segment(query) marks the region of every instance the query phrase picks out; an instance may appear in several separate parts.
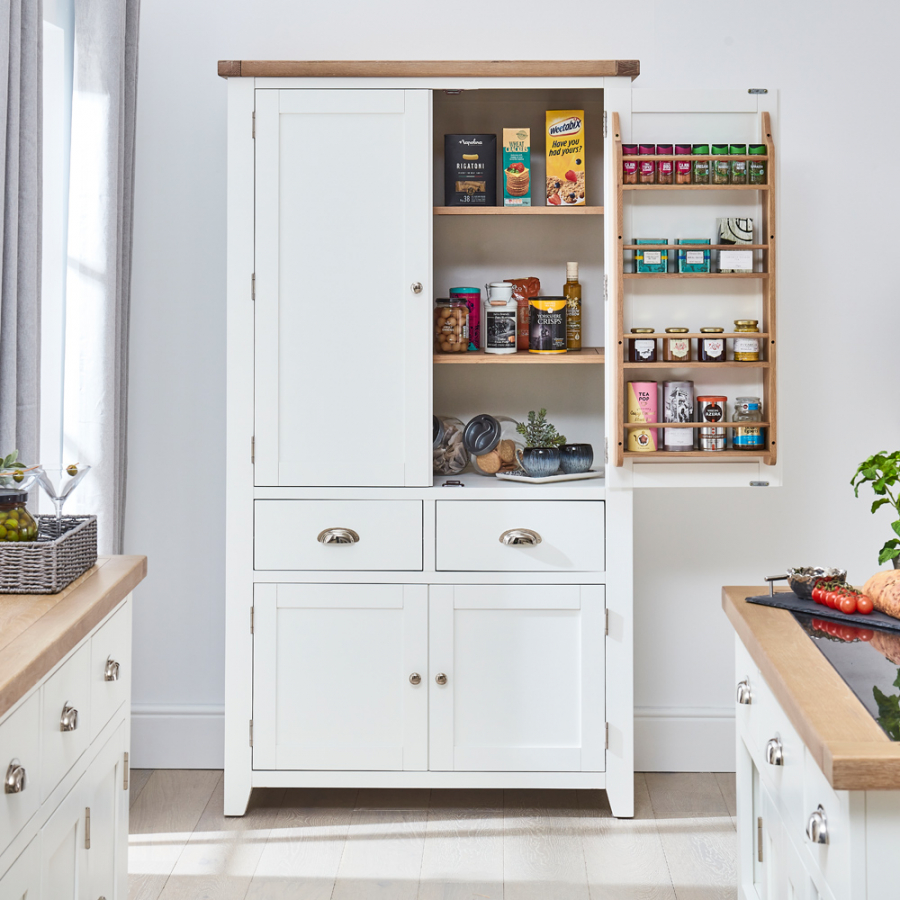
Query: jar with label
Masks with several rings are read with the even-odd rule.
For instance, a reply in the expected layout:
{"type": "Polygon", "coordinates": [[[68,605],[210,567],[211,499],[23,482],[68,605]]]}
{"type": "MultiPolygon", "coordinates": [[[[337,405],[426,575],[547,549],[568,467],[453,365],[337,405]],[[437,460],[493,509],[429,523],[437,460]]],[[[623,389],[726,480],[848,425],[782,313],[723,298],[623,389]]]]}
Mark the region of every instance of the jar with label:
{"type": "Polygon", "coordinates": [[[434,353],[451,353],[467,351],[469,346],[468,309],[465,301],[454,299],[437,299],[434,313],[434,353]]]}
{"type": "Polygon", "coordinates": [[[736,397],[734,414],[732,419],[734,423],[748,423],[739,425],[733,429],[733,447],[737,450],[764,450],[764,439],[763,430],[758,423],[762,421],[761,407],[759,397],[736,397]]]}
{"type": "Polygon", "coordinates": [[[666,334],[671,336],[663,339],[663,360],[667,362],[682,363],[692,361],[692,343],[690,338],[682,336],[689,333],[689,329],[685,327],[671,327],[665,329],[666,334]]]}
{"type": "MultiPolygon", "coordinates": [[[[655,184],[657,167],[655,160],[639,160],[639,180],[641,184],[655,184]]],[[[639,144],[639,155],[643,156],[656,154],[656,144],[639,144]]]]}
{"type": "MultiPolygon", "coordinates": [[[[673,184],[674,168],[674,160],[661,160],[657,162],[657,183],[669,185],[673,184]]],[[[673,145],[665,144],[659,144],[657,147],[657,154],[662,155],[672,155],[674,150],[673,145]]]]}
{"type": "MultiPolygon", "coordinates": [[[[638,184],[638,160],[634,159],[623,159],[623,184],[638,184]]],[[[638,156],[639,150],[638,145],[626,144],[622,144],[622,156],[638,156]]]]}
{"type": "Polygon", "coordinates": [[[733,345],[734,361],[739,362],[756,362],[760,360],[760,345],[759,338],[748,336],[754,334],[759,334],[758,320],[735,320],[735,333],[747,333],[747,337],[737,337],[733,339],[733,345]]]}
{"type": "MultiPolygon", "coordinates": [[[[736,185],[743,185],[747,184],[747,175],[748,165],[746,160],[732,160],[730,167],[730,183],[736,185]]],[[[729,155],[747,155],[747,144],[729,144],[729,155]]]]}
{"type": "MultiPolygon", "coordinates": [[[[767,183],[767,159],[751,159],[749,162],[749,183],[755,185],[763,185],[767,183]]],[[[765,144],[750,144],[748,148],[748,152],[750,156],[765,156],[768,152],[765,144]]]]}
{"type": "Polygon", "coordinates": [[[513,285],[507,282],[496,282],[485,285],[486,295],[483,308],[482,327],[485,354],[511,354],[517,352],[516,339],[516,324],[517,302],[512,293],[513,285]]]}
{"type": "Polygon", "coordinates": [[[678,159],[675,160],[675,184],[691,184],[691,180],[692,164],[690,158],[692,151],[691,144],[682,144],[674,146],[674,155],[688,157],[684,160],[678,159]]]}
{"type": "MultiPolygon", "coordinates": [[[[629,361],[638,363],[657,362],[657,342],[655,338],[643,337],[628,340],[629,348],[628,357],[629,361]]],[[[651,335],[655,333],[653,328],[647,328],[639,327],[631,329],[631,333],[635,335],[651,335]]]]}
{"type": "MultiPolygon", "coordinates": [[[[726,185],[730,183],[730,165],[727,158],[721,159],[713,159],[711,166],[711,183],[715,185],[726,185]]],[[[727,157],[728,151],[728,144],[723,144],[719,145],[713,144],[711,148],[711,155],[716,156],[727,157]]]]}
{"type": "Polygon", "coordinates": [[[725,340],[722,336],[725,328],[719,327],[701,327],[700,332],[705,336],[698,340],[698,360],[704,362],[724,362],[726,358],[726,349],[725,340]]]}
{"type": "MultiPolygon", "coordinates": [[[[694,160],[692,175],[694,184],[706,185],[710,184],[710,160],[694,160]]],[[[710,148],[709,144],[694,144],[692,147],[692,155],[697,156],[706,156],[710,155],[710,148]]]]}

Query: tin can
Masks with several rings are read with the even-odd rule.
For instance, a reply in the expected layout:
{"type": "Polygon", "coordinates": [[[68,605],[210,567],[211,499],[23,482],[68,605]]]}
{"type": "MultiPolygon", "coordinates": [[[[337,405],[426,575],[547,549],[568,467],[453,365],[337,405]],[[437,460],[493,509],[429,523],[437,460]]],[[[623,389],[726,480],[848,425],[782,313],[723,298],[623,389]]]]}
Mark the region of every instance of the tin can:
{"type": "Polygon", "coordinates": [[[473,351],[481,348],[480,322],[481,316],[481,289],[474,287],[454,287],[449,290],[450,301],[459,300],[465,302],[468,310],[468,327],[469,343],[468,350],[473,351]]]}
{"type": "MultiPolygon", "coordinates": [[[[717,423],[725,420],[727,397],[710,395],[696,397],[698,409],[698,421],[704,422],[717,423]]],[[[699,429],[699,446],[701,451],[722,451],[726,449],[726,431],[725,427],[703,427],[699,429]]]]}
{"type": "MultiPolygon", "coordinates": [[[[657,421],[657,382],[627,382],[627,414],[629,423],[652,423],[657,421]]],[[[628,429],[627,447],[628,451],[647,452],[658,450],[657,435],[658,429],[636,429],[628,429]]]]}
{"type": "MultiPolygon", "coordinates": [[[[662,388],[662,417],[660,421],[668,423],[688,423],[694,421],[694,383],[690,381],[665,381],[662,388]]],[[[693,450],[694,446],[693,428],[663,428],[663,449],[667,451],[682,452],[693,450]]]]}
{"type": "Polygon", "coordinates": [[[564,353],[567,349],[567,302],[565,297],[558,296],[552,297],[532,297],[529,302],[530,316],[529,353],[564,353]]]}

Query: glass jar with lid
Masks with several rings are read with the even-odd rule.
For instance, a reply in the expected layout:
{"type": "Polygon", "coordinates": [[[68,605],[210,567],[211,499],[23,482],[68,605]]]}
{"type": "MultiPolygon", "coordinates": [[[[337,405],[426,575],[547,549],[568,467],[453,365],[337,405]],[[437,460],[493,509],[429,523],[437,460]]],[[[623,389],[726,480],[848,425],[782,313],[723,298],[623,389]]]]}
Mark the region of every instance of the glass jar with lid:
{"type": "Polygon", "coordinates": [[[482,475],[492,476],[500,472],[516,471],[519,467],[516,451],[524,449],[524,441],[516,430],[517,422],[508,416],[494,416],[487,414],[481,414],[474,417],[466,423],[463,433],[463,441],[474,470],[482,475]]]}
{"type": "Polygon", "coordinates": [[[469,313],[467,305],[463,299],[437,299],[434,311],[434,332],[433,336],[435,353],[451,353],[467,351],[469,346],[469,329],[468,325],[469,313]]]}
{"type": "MultiPolygon", "coordinates": [[[[748,168],[746,160],[741,159],[731,161],[730,174],[730,183],[736,185],[746,185],[748,168]]],[[[729,144],[729,155],[734,156],[747,156],[747,144],[729,144]]]]}
{"type": "Polygon", "coordinates": [[[463,436],[464,427],[462,422],[454,417],[434,415],[433,420],[433,473],[440,475],[454,475],[463,471],[469,463],[469,457],[464,445],[463,436]]]}
{"type": "Polygon", "coordinates": [[[733,339],[733,346],[734,360],[738,362],[755,362],[760,360],[760,342],[758,337],[752,337],[753,334],[759,334],[758,320],[751,320],[735,320],[735,333],[740,333],[742,336],[733,339]],[[746,332],[747,338],[742,335],[746,332]]]}
{"type": "Polygon", "coordinates": [[[726,358],[726,347],[725,340],[722,336],[725,328],[719,327],[701,327],[700,332],[705,336],[698,340],[698,360],[704,362],[724,362],[726,358]]]}
{"type": "Polygon", "coordinates": [[[728,144],[713,144],[711,147],[711,154],[716,157],[724,157],[721,159],[713,159],[711,165],[711,183],[715,185],[726,185],[730,183],[730,164],[727,158],[729,148],[728,144]]]}
{"type": "Polygon", "coordinates": [[[663,360],[667,362],[679,363],[690,362],[692,358],[692,343],[690,338],[683,336],[689,334],[689,329],[685,327],[670,327],[665,329],[667,336],[663,341],[663,360]]]}
{"type": "Polygon", "coordinates": [[[38,526],[36,521],[26,508],[28,494],[21,491],[6,491],[0,488],[0,542],[31,542],[37,540],[38,526]]]}
{"type": "Polygon", "coordinates": [[[655,337],[646,337],[646,335],[652,335],[656,333],[653,328],[645,327],[631,328],[631,334],[642,336],[628,341],[628,357],[629,361],[638,363],[647,362],[657,362],[657,342],[655,337]]]}
{"type": "Polygon", "coordinates": [[[759,424],[762,420],[761,405],[758,397],[745,396],[736,398],[732,422],[738,423],[733,430],[733,446],[735,450],[764,450],[764,430],[759,424]]]}

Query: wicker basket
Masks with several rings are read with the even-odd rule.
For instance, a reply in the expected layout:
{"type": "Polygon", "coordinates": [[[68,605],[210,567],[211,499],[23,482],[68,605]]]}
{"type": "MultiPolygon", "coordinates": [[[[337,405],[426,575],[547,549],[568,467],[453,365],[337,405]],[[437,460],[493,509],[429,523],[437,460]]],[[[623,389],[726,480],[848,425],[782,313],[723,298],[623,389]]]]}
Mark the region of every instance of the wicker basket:
{"type": "Polygon", "coordinates": [[[56,516],[37,516],[39,535],[37,541],[18,543],[0,542],[0,593],[56,594],[95,564],[97,557],[97,516],[62,516],[58,528],[56,516]]]}

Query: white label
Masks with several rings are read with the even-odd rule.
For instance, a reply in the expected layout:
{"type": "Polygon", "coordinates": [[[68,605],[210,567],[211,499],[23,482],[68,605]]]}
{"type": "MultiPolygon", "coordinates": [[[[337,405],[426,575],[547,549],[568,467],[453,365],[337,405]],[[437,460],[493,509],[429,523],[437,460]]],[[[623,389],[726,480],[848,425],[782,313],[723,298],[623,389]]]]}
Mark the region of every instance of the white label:
{"type": "Polygon", "coordinates": [[[739,250],[720,250],[719,265],[721,271],[752,272],[753,264],[753,251],[739,250]]]}
{"type": "Polygon", "coordinates": [[[643,255],[644,256],[643,263],[646,265],[660,265],[662,260],[661,255],[663,251],[645,251],[643,255]]]}
{"type": "Polygon", "coordinates": [[[664,431],[664,446],[667,448],[676,446],[679,447],[693,447],[693,429],[689,428],[666,428],[664,431]]]}
{"type": "Polygon", "coordinates": [[[719,357],[723,355],[724,347],[724,339],[703,339],[703,348],[705,353],[709,356],[719,357]]]}
{"type": "Polygon", "coordinates": [[[649,359],[653,354],[656,347],[656,343],[655,339],[634,340],[634,348],[637,356],[643,359],[649,359]]]}
{"type": "Polygon", "coordinates": [[[733,342],[733,348],[735,353],[759,353],[759,343],[758,339],[748,338],[735,338],[733,342]]]}
{"type": "Polygon", "coordinates": [[[669,339],[669,347],[671,355],[680,359],[687,357],[690,350],[690,339],[669,339]]]}
{"type": "Polygon", "coordinates": [[[686,263],[689,265],[702,265],[705,261],[705,251],[686,251],[685,255],[686,263]]]}

